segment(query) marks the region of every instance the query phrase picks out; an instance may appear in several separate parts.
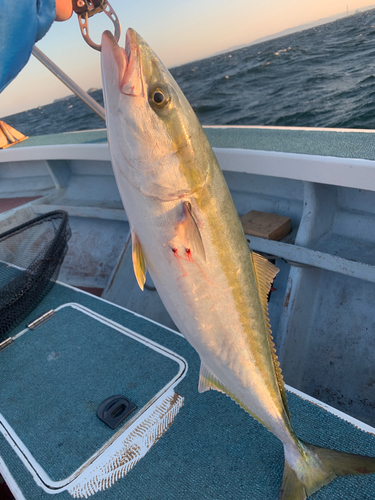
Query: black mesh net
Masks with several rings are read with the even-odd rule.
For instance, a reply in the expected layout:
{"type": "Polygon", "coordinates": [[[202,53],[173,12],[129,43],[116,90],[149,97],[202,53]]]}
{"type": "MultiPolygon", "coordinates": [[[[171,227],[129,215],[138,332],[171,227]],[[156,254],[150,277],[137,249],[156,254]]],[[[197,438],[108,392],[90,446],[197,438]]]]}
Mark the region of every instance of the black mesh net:
{"type": "Polygon", "coordinates": [[[4,340],[8,333],[25,319],[46,295],[51,289],[56,280],[62,263],[68,249],[67,243],[71,235],[67,213],[63,211],[54,211],[38,217],[0,235],[0,341],[4,340]]]}

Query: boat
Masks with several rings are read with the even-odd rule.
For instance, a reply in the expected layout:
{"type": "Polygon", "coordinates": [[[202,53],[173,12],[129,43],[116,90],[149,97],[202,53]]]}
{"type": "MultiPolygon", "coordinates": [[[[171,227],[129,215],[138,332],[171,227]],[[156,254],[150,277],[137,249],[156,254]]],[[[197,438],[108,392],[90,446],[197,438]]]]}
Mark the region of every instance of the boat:
{"type": "MultiPolygon", "coordinates": [[[[31,137],[0,152],[0,222],[1,234],[41,215],[56,211],[68,212],[72,235],[57,283],[27,319],[9,334],[11,341],[0,352],[0,471],[16,499],[89,497],[102,498],[218,498],[277,498],[283,470],[283,448],[272,435],[224,395],[213,391],[198,395],[199,357],[176,329],[148,277],[144,291],[140,292],[132,267],[129,226],[112,170],[105,129],[31,137]],[[125,394],[138,407],[113,431],[96,417],[101,384],[109,396],[125,394]],[[42,325],[33,331],[34,320],[42,325]]],[[[204,128],[220,164],[241,218],[252,211],[290,218],[291,231],[277,239],[248,234],[250,248],[272,261],[279,269],[269,300],[269,313],[275,343],[286,384],[294,429],[301,438],[322,446],[375,456],[375,372],[374,365],[375,229],[375,174],[374,131],[362,130],[235,126],[208,126],[204,128]]],[[[372,498],[375,494],[375,476],[339,479],[319,491],[317,498],[372,498]]],[[[116,411],[120,415],[125,406],[116,400],[116,411]]]]}

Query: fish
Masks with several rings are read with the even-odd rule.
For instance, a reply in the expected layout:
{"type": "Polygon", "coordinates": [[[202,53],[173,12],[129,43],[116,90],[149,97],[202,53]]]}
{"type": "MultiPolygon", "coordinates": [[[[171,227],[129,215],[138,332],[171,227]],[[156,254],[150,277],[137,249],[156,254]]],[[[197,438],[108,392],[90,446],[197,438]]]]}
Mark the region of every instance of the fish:
{"type": "Polygon", "coordinates": [[[279,498],[283,500],[303,500],[338,476],[375,473],[375,458],[349,454],[318,447],[298,439],[291,425],[284,384],[272,337],[268,313],[267,297],[278,269],[265,258],[250,250],[236,209],[221,169],[198,119],[175,80],[152,49],[135,30],[128,28],[126,35],[125,49],[119,46],[110,32],[103,32],[101,58],[103,86],[109,147],[115,177],[131,229],[133,266],[138,285],[143,289],[148,271],[169,314],[185,338],[197,352],[201,361],[198,389],[200,393],[213,389],[228,395],[283,442],[285,463],[279,498]]]}

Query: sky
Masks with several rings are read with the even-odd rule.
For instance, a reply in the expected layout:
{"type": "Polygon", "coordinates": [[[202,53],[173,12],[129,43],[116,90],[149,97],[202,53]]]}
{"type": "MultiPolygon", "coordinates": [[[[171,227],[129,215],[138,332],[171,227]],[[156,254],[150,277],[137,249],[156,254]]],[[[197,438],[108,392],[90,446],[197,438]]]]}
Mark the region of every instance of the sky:
{"type": "MultiPolygon", "coordinates": [[[[124,46],[126,29],[131,26],[142,36],[158,55],[168,68],[207,57],[213,54],[238,45],[249,44],[258,39],[298,26],[334,15],[343,14],[367,7],[375,6],[373,0],[263,0],[158,0],[109,0],[119,18],[122,28],[120,45],[124,46]]],[[[77,17],[74,13],[70,20],[60,23],[55,22],[43,39],[38,42],[37,46],[78,84],[85,90],[102,87],[100,69],[100,53],[89,47],[82,38],[79,28],[77,17]]],[[[0,95],[0,117],[5,117],[12,114],[49,103],[72,93],[32,55],[29,62],[16,78],[0,95]]],[[[101,13],[89,19],[90,36],[96,43],[100,43],[101,33],[106,29],[113,31],[111,23],[105,14],[101,13]]]]}

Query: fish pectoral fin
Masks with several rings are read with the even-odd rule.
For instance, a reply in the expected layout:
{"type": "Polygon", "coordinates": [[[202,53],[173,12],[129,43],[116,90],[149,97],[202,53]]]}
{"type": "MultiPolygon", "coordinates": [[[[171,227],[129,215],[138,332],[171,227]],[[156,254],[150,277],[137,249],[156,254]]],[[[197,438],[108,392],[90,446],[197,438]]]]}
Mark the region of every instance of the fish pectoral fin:
{"type": "Polygon", "coordinates": [[[216,390],[225,394],[227,394],[227,392],[222,384],[208,367],[201,362],[201,365],[199,377],[198,392],[201,393],[205,392],[209,390],[216,390]]]}
{"type": "Polygon", "coordinates": [[[142,291],[143,291],[146,278],[146,263],[142,249],[141,245],[135,232],[132,230],[132,258],[134,271],[138,284],[142,291]]]}
{"type": "Polygon", "coordinates": [[[205,261],[206,260],[205,251],[201,235],[196,221],[193,215],[192,210],[191,204],[186,201],[183,204],[183,210],[181,218],[177,222],[175,228],[178,236],[181,242],[185,248],[190,249],[197,255],[205,261]]]}

